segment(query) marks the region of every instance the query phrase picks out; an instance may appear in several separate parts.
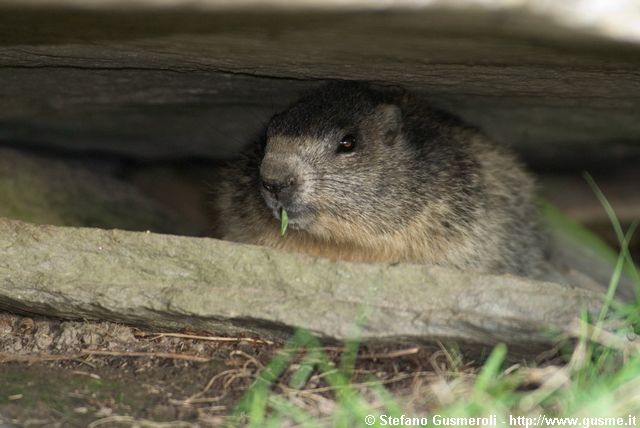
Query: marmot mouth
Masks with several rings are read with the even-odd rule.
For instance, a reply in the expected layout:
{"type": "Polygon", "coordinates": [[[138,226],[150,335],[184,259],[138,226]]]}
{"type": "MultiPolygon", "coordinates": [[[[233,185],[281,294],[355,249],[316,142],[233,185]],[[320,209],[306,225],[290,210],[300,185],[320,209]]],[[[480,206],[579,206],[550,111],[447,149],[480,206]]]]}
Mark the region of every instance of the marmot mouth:
{"type": "Polygon", "coordinates": [[[279,222],[281,221],[281,208],[284,208],[286,210],[288,218],[288,223],[289,227],[296,230],[303,229],[308,222],[309,218],[310,211],[308,209],[297,207],[291,207],[285,206],[281,204],[277,204],[272,210],[274,218],[279,222]]]}

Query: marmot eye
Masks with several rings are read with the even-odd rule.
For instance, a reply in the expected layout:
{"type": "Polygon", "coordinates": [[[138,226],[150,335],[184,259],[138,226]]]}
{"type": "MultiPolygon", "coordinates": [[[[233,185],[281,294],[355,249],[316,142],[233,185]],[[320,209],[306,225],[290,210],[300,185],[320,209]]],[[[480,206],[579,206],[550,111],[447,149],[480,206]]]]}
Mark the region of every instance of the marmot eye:
{"type": "Polygon", "coordinates": [[[340,141],[337,150],[338,153],[342,153],[351,151],[355,148],[356,144],[356,139],[354,135],[352,134],[348,134],[344,136],[340,139],[340,141]]]}

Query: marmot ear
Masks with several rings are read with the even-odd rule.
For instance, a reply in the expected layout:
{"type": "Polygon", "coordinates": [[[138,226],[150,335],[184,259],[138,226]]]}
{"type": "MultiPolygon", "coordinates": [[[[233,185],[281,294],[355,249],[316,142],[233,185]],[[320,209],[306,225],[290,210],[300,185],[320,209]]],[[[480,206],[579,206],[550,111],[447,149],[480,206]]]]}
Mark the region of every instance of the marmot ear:
{"type": "Polygon", "coordinates": [[[377,107],[375,115],[376,117],[376,122],[383,140],[387,145],[391,145],[395,144],[402,130],[402,112],[398,106],[391,104],[382,104],[377,107]]]}

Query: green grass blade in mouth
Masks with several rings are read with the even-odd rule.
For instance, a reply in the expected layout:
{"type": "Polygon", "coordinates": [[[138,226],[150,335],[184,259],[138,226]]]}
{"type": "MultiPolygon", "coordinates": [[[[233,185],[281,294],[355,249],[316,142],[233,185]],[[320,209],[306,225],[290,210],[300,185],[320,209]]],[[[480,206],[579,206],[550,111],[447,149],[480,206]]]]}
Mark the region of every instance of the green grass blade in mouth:
{"type": "Polygon", "coordinates": [[[281,236],[284,237],[288,226],[288,216],[286,211],[283,207],[281,208],[280,209],[280,218],[281,216],[280,232],[281,236]]]}

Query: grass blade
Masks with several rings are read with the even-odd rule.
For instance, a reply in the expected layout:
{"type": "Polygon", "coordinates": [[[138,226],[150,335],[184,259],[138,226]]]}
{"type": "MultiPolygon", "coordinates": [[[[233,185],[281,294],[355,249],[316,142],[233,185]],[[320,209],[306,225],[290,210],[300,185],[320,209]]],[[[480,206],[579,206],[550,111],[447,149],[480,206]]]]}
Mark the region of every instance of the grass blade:
{"type": "Polygon", "coordinates": [[[613,208],[591,175],[585,172],[583,175],[592,190],[603,207],[611,223],[620,245],[623,256],[626,263],[626,270],[629,274],[636,287],[636,295],[639,300],[640,298],[640,274],[636,265],[632,258],[627,246],[623,243],[628,242],[618,218],[613,208]]]}
{"type": "Polygon", "coordinates": [[[286,233],[288,226],[288,215],[283,206],[281,209],[280,207],[280,218],[281,216],[280,233],[283,238],[284,237],[286,233]]]}

